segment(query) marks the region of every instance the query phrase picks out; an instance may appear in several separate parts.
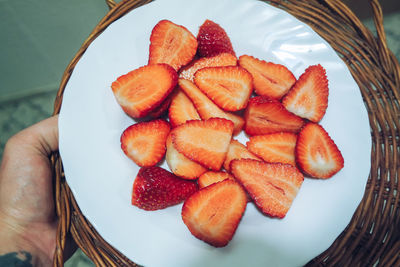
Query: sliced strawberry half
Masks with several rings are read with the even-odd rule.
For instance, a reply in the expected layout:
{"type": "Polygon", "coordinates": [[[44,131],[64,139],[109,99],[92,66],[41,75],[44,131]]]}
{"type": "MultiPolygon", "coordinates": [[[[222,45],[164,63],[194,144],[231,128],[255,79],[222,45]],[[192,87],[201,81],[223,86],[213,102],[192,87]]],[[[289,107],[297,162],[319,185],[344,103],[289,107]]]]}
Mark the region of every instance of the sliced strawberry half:
{"type": "Polygon", "coordinates": [[[125,112],[130,116],[134,118],[140,118],[146,116],[151,111],[158,107],[174,88],[176,86],[178,77],[176,71],[168,65],[164,64],[156,64],[141,67],[121,76],[115,81],[111,85],[112,90],[117,101],[125,112]]]}
{"type": "Polygon", "coordinates": [[[191,180],[196,179],[205,172],[208,170],[198,163],[191,160],[176,150],[173,144],[171,134],[167,137],[166,144],[167,149],[166,154],[166,161],[171,171],[176,175],[185,179],[191,180]]]}
{"type": "Polygon", "coordinates": [[[184,202],[181,215],[184,223],[192,234],[199,239],[215,247],[222,247],[227,245],[232,239],[243,215],[246,207],[246,195],[243,189],[237,182],[228,179],[221,182],[216,183],[201,189],[192,195],[184,202]]]}
{"type": "Polygon", "coordinates": [[[197,37],[198,45],[198,55],[201,57],[211,57],[217,55],[221,53],[229,53],[235,56],[235,53],[231,43],[230,39],[224,29],[218,24],[210,20],[206,20],[200,27],[197,37]]]}
{"type": "Polygon", "coordinates": [[[198,186],[195,182],[181,179],[163,168],[156,166],[152,166],[150,167],[142,167],[138,173],[133,184],[132,197],[131,204],[141,209],[148,210],[157,210],[162,209],[181,203],[198,190],[198,186]]]}
{"type": "Polygon", "coordinates": [[[237,64],[237,58],[233,55],[229,53],[222,53],[212,57],[200,58],[196,60],[193,61],[188,65],[182,68],[179,75],[179,78],[188,79],[186,80],[194,81],[194,75],[197,70],[207,67],[228,66],[236,66],[237,64]]]}
{"type": "Polygon", "coordinates": [[[234,125],[231,121],[220,118],[213,118],[202,121],[197,120],[189,121],[175,128],[171,133],[172,141],[176,149],[190,159],[195,161],[212,170],[219,170],[221,167],[224,161],[232,135],[234,125]]]}
{"type": "Polygon", "coordinates": [[[244,119],[238,115],[225,111],[220,108],[203,93],[195,84],[188,80],[183,79],[179,79],[179,86],[186,94],[191,100],[200,116],[204,120],[215,117],[224,118],[233,122],[234,124],[234,135],[238,134],[242,130],[244,123],[244,119]]]}
{"type": "Polygon", "coordinates": [[[253,80],[254,89],[257,94],[260,95],[279,100],[287,93],[296,81],[295,77],[289,69],[282,65],[264,61],[248,55],[243,55],[239,57],[239,65],[244,68],[252,74],[253,80]]]}
{"type": "Polygon", "coordinates": [[[168,111],[172,100],[173,92],[167,96],[160,105],[151,111],[150,111],[148,115],[150,118],[157,119],[163,116],[168,111]]]}
{"type": "Polygon", "coordinates": [[[252,77],[250,73],[241,67],[235,66],[223,66],[221,67],[209,67],[198,70],[195,74],[194,80],[196,85],[216,104],[223,109],[229,111],[237,111],[243,109],[247,106],[248,101],[253,89],[252,84],[252,77]]]}
{"type": "Polygon", "coordinates": [[[260,135],[272,133],[285,131],[297,133],[300,130],[304,123],[303,119],[286,110],[280,102],[276,100],[272,100],[266,97],[261,96],[257,96],[250,99],[248,106],[245,113],[245,132],[250,135],[260,135]]]}
{"type": "Polygon", "coordinates": [[[238,141],[234,139],[232,139],[229,145],[229,146],[226,158],[223,165],[225,169],[229,172],[230,172],[230,164],[232,160],[237,159],[248,158],[250,159],[261,160],[261,159],[247,149],[247,147],[238,141]]]}
{"type": "Polygon", "coordinates": [[[219,171],[207,171],[198,177],[198,184],[200,189],[202,188],[221,181],[228,179],[234,180],[234,177],[228,173],[227,172],[219,171]]]}
{"type": "Polygon", "coordinates": [[[286,163],[296,166],[295,159],[295,148],[297,139],[297,135],[293,133],[287,132],[280,132],[266,135],[251,136],[246,144],[249,150],[267,162],[286,163]]]}
{"type": "Polygon", "coordinates": [[[297,143],[295,149],[296,162],[301,170],[308,175],[315,178],[321,178],[323,179],[330,178],[344,167],[344,160],[342,155],[337,146],[323,127],[318,124],[310,122],[305,125],[299,133],[297,143]]]}
{"type": "Polygon", "coordinates": [[[168,116],[172,127],[175,127],[179,125],[184,123],[189,120],[200,120],[201,118],[191,100],[186,95],[182,90],[179,90],[173,95],[171,104],[170,104],[168,116]]]}
{"type": "Polygon", "coordinates": [[[248,159],[242,159],[238,160],[233,160],[231,164],[231,171],[235,178],[242,184],[261,212],[272,217],[276,217],[281,218],[285,217],[304,180],[302,173],[295,167],[289,164],[273,163],[269,163],[248,159]]]}
{"type": "Polygon", "coordinates": [[[166,150],[166,140],[170,130],[169,122],[159,119],[147,122],[142,122],[129,126],[122,134],[120,139],[122,151],[139,166],[151,166],[156,164],[164,157],[166,150]]]}
{"type": "Polygon", "coordinates": [[[307,68],[292,88],[282,100],[283,105],[291,112],[301,117],[314,122],[319,122],[325,114],[328,104],[328,97],[329,93],[328,82],[325,69],[320,65],[314,65],[307,68]]]}
{"type": "Polygon", "coordinates": [[[170,65],[177,71],[179,70],[181,66],[188,64],[192,60],[196,53],[197,49],[197,41],[194,35],[184,27],[167,20],[162,20],[156,24],[152,31],[150,38],[149,59],[148,64],[164,63],[170,65]]]}

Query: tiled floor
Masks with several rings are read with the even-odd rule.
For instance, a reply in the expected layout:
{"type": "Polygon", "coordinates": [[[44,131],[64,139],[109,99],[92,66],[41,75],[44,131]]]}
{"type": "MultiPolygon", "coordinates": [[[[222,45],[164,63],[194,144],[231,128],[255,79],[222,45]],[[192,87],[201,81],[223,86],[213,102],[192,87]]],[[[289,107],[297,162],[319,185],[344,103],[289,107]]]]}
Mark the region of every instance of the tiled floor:
{"type": "MultiPolygon", "coordinates": [[[[51,115],[53,110],[53,104],[56,92],[56,88],[53,90],[47,90],[44,92],[35,94],[21,98],[17,98],[8,101],[0,99],[0,158],[1,158],[6,140],[11,136],[22,129],[51,115]]],[[[388,16],[385,19],[385,25],[389,47],[394,52],[398,59],[400,58],[400,13],[396,13],[388,16]]],[[[79,249],[70,260],[66,264],[66,266],[73,267],[77,266],[78,267],[93,266],[93,264],[79,249]]],[[[374,25],[370,20],[365,23],[370,26],[374,25]]]]}

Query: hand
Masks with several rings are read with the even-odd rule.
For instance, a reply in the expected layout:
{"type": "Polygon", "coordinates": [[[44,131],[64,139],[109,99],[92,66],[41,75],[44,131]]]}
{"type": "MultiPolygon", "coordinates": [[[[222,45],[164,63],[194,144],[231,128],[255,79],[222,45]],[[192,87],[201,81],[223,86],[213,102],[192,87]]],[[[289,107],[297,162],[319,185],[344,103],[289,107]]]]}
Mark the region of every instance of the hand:
{"type": "Polygon", "coordinates": [[[55,213],[53,194],[52,173],[49,158],[52,152],[58,150],[58,116],[54,116],[38,123],[22,131],[10,138],[6,145],[0,169],[0,266],[7,255],[9,261],[13,255],[21,260],[30,260],[32,265],[51,266],[56,244],[57,219],[55,213]]]}

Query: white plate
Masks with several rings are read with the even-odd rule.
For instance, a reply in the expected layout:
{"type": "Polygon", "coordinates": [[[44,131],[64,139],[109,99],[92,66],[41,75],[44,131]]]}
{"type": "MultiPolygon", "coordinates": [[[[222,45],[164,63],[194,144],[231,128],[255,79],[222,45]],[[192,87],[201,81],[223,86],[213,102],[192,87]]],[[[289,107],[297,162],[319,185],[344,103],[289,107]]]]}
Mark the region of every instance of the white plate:
{"type": "Polygon", "coordinates": [[[367,113],[357,86],[345,65],[329,45],[307,26],[285,12],[260,1],[252,0],[199,0],[195,1],[175,0],[159,0],[132,11],[109,26],[89,47],[76,66],[66,87],[59,121],[60,135],[60,150],[67,181],[72,190],[82,212],[103,238],[133,261],[148,266],[301,266],[327,249],[348,224],[363,195],[370,167],[371,139],[367,113]],[[245,214],[232,241],[225,248],[214,248],[192,236],[182,221],[180,215],[181,205],[154,212],[140,210],[130,205],[131,187],[139,168],[121,152],[119,139],[123,129],[135,122],[120,109],[109,86],[117,77],[147,63],[149,39],[152,28],[160,19],[168,19],[187,28],[196,35],[199,27],[207,18],[218,23],[227,31],[237,55],[248,54],[269,61],[286,65],[297,77],[310,65],[321,63],[326,69],[330,87],[329,104],[326,114],[321,123],[335,141],[344,156],[345,166],[339,173],[329,180],[305,179],[297,197],[287,215],[284,219],[272,219],[261,214],[253,204],[248,204],[245,214]]]}

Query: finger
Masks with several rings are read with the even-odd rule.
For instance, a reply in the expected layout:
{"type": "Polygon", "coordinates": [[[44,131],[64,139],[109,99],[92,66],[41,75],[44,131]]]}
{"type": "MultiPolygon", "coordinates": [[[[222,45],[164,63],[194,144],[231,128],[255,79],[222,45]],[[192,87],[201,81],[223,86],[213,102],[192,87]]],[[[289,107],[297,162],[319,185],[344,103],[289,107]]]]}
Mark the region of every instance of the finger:
{"type": "Polygon", "coordinates": [[[54,217],[54,213],[52,187],[52,172],[49,159],[50,154],[58,149],[58,116],[55,116],[42,121],[22,131],[10,138],[6,144],[0,168],[0,210],[16,218],[27,218],[31,221],[52,221],[54,217]]]}
{"type": "Polygon", "coordinates": [[[47,157],[53,152],[58,150],[58,115],[48,118],[25,129],[18,133],[9,140],[9,143],[11,143],[14,149],[22,150],[26,151],[37,152],[46,157],[47,157]]]}
{"type": "Polygon", "coordinates": [[[58,135],[59,137],[58,128],[58,115],[51,117],[40,122],[26,129],[20,133],[24,138],[26,134],[33,137],[30,141],[32,146],[37,146],[44,154],[49,155],[54,151],[58,150],[58,135]]]}

